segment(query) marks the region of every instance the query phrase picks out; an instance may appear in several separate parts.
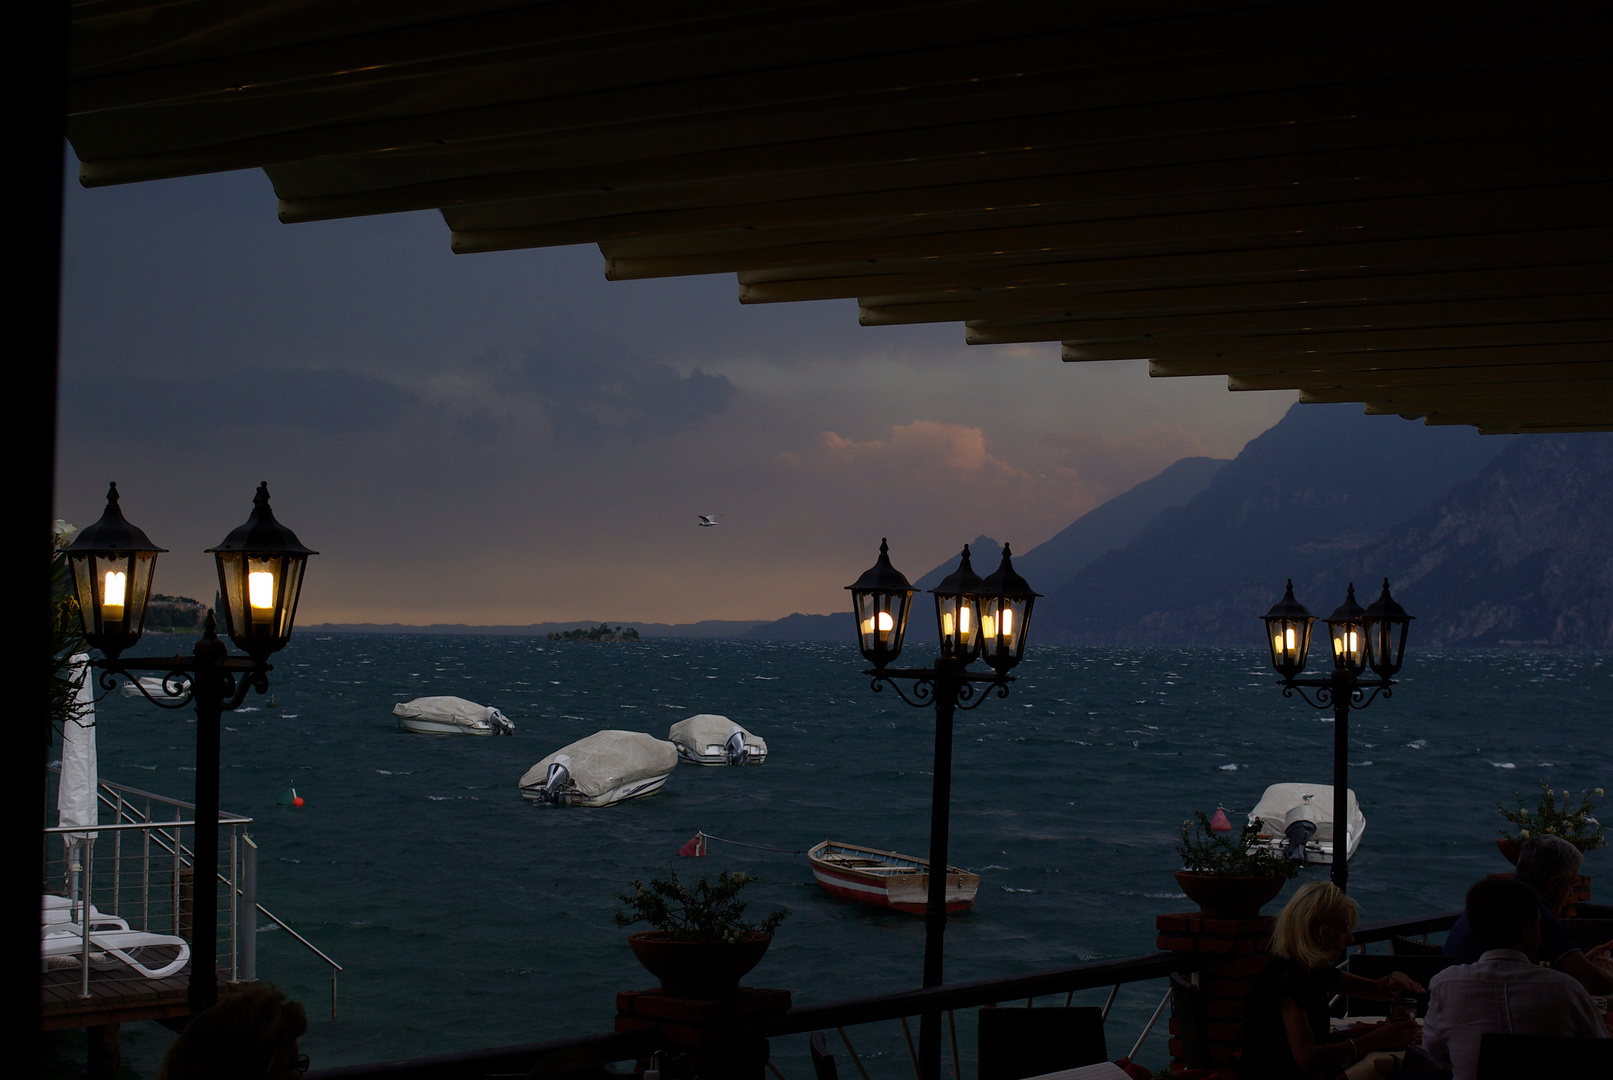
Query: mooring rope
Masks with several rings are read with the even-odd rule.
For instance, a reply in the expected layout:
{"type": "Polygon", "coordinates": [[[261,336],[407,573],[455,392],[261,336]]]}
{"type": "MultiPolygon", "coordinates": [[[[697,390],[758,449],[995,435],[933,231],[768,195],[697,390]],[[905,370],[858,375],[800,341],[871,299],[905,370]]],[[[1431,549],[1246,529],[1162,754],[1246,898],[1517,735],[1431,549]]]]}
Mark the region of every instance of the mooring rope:
{"type": "Polygon", "coordinates": [[[696,834],[707,841],[715,841],[735,846],[783,853],[800,854],[806,854],[805,849],[789,849],[764,845],[760,845],[724,839],[702,831],[696,834]]]}

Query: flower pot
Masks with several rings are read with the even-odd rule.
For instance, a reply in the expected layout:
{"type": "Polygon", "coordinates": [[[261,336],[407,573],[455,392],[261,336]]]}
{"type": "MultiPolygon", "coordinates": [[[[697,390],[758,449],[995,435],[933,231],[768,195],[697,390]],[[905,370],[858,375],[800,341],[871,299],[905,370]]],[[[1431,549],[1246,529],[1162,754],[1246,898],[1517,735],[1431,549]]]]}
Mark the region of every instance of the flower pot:
{"type": "Polygon", "coordinates": [[[1510,863],[1516,866],[1523,842],[1517,839],[1502,837],[1498,837],[1495,843],[1505,859],[1510,863]]]}
{"type": "Polygon", "coordinates": [[[1177,871],[1175,877],[1183,892],[1198,905],[1203,914],[1220,917],[1252,917],[1258,915],[1261,907],[1275,897],[1282,889],[1285,879],[1277,876],[1255,877],[1237,877],[1208,873],[1177,871]]]}
{"type": "Polygon", "coordinates": [[[662,932],[653,932],[630,934],[629,944],[639,963],[661,980],[661,989],[668,994],[687,997],[710,998],[732,995],[738,990],[739,980],[756,966],[770,945],[772,934],[751,933],[736,943],[680,940],[662,932]]]}

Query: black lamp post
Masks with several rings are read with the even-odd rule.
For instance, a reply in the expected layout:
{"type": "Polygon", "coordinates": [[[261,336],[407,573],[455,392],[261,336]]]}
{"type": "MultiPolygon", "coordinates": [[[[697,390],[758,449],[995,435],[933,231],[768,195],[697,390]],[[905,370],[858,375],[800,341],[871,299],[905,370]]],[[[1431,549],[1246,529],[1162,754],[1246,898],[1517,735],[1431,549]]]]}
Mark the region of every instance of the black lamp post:
{"type": "Polygon", "coordinates": [[[1333,855],[1330,880],[1342,890],[1347,890],[1349,849],[1348,784],[1348,719],[1351,708],[1363,709],[1380,694],[1385,698],[1392,696],[1393,677],[1402,666],[1406,633],[1412,618],[1392,599],[1387,578],[1380,596],[1367,610],[1358,605],[1351,583],[1345,601],[1325,620],[1335,663],[1329,677],[1306,679],[1297,678],[1305,667],[1314,617],[1294,597],[1291,579],[1282,598],[1264,617],[1273,666],[1282,677],[1283,695],[1291,698],[1295,691],[1312,708],[1334,710],[1333,855]],[[1378,678],[1362,678],[1369,666],[1378,678]],[[1307,687],[1316,690],[1314,699],[1304,691],[1307,687]]]}
{"type": "Polygon", "coordinates": [[[191,959],[188,999],[192,1016],[216,1001],[216,957],[220,723],[222,712],[239,707],[250,688],[263,694],[268,688],[269,656],[289,643],[306,560],[313,553],[272,516],[266,482],[259,485],[250,519],[209,552],[215,555],[229,636],[248,656],[230,656],[217,635],[215,617],[210,610],[192,658],[121,660],[120,654],[140,639],[157,554],[163,551],[121,516],[115,482],[110,486],[103,518],[81,532],[67,549],[87,642],[102,652],[100,686],[111,691],[119,674],[128,677],[147,699],[162,708],[177,709],[194,702],[198,719],[191,959]],[[146,691],[135,672],[162,672],[164,690],[159,698],[146,691]]]}
{"type": "MultiPolygon", "coordinates": [[[[958,569],[933,590],[941,653],[931,668],[899,669],[887,667],[899,657],[914,589],[889,561],[887,543],[882,539],[878,561],[851,587],[860,649],[871,666],[866,672],[876,693],[888,683],[907,704],[917,707],[934,706],[936,720],[923,987],[941,986],[946,905],[951,756],[955,710],[976,708],[995,689],[999,698],[1008,696],[1009,671],[1022,660],[1035,593],[1012,568],[1010,546],[1004,545],[1000,567],[984,581],[972,571],[968,546],[963,548],[958,569]],[[967,670],[970,663],[981,655],[993,670],[985,673],[967,670]],[[914,679],[911,697],[896,681],[914,679]]],[[[940,1012],[927,1012],[922,1015],[919,1052],[921,1080],[939,1080],[941,1045],[940,1012]]]]}

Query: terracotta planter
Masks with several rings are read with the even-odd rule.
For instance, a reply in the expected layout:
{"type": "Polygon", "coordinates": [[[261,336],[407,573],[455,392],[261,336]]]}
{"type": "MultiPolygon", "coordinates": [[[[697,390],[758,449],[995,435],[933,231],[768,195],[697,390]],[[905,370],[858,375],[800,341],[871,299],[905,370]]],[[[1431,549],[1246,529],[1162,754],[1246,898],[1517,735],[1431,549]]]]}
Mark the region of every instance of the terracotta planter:
{"type": "Polygon", "coordinates": [[[1219,917],[1252,917],[1258,915],[1262,906],[1274,898],[1282,889],[1286,879],[1274,876],[1260,877],[1234,877],[1208,873],[1177,871],[1175,877],[1183,892],[1198,905],[1204,914],[1219,917]]]}
{"type": "Polygon", "coordinates": [[[728,996],[737,992],[740,979],[754,968],[765,953],[772,939],[770,934],[751,934],[735,943],[676,940],[663,932],[643,932],[630,935],[629,944],[639,963],[661,980],[661,989],[666,993],[678,996],[708,998],[728,996]]]}

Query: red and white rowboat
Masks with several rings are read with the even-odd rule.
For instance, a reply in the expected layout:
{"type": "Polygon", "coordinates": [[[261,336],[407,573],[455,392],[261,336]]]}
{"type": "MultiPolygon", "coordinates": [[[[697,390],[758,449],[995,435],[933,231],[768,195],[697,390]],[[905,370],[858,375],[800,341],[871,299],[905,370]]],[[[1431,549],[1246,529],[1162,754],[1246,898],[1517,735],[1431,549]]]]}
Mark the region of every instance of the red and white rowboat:
{"type": "MultiPolygon", "coordinates": [[[[928,899],[929,865],[926,860],[869,847],[826,840],[809,849],[808,857],[817,881],[831,896],[844,901],[868,904],[916,914],[924,913],[928,899]]],[[[979,875],[949,865],[945,893],[947,911],[952,912],[971,909],[979,886],[979,875]]]]}

